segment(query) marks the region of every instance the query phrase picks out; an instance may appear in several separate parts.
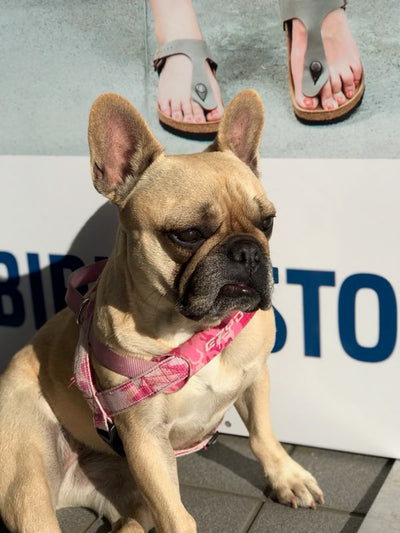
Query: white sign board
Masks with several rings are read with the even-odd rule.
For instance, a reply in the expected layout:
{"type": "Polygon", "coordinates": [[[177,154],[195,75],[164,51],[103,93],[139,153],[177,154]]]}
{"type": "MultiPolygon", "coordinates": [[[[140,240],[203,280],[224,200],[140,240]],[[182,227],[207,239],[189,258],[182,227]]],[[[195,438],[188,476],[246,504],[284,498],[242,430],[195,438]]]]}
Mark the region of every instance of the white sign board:
{"type": "MultiPolygon", "coordinates": [[[[277,314],[277,343],[269,361],[272,386],[272,413],[275,430],[279,439],[288,442],[400,458],[400,356],[397,339],[398,323],[397,301],[400,284],[400,254],[397,245],[400,239],[400,228],[397,204],[400,194],[400,160],[292,160],[262,160],[263,183],[278,212],[271,245],[273,262],[279,273],[279,282],[275,288],[274,304],[277,314]]],[[[0,272],[0,368],[4,367],[14,351],[23,345],[37,326],[62,306],[65,281],[72,270],[99,257],[107,256],[111,248],[116,225],[116,212],[92,187],[89,174],[88,159],[83,157],[20,157],[2,156],[0,160],[1,203],[0,272]]],[[[232,409],[226,418],[222,429],[228,433],[246,434],[237,414],[232,409]]]]}

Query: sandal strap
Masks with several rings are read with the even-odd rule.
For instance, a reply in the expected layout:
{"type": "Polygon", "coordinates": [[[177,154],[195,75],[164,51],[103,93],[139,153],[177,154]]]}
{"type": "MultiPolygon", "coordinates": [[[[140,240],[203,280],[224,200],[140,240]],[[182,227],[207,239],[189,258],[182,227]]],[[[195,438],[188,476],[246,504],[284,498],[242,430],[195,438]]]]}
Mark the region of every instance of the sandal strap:
{"type": "Polygon", "coordinates": [[[301,20],[307,31],[307,48],[304,67],[302,90],[304,95],[312,97],[317,95],[328,80],[329,76],[329,71],[322,40],[321,27],[323,21],[327,14],[339,8],[345,8],[348,0],[280,0],[281,15],[284,24],[295,18],[301,20]]]}
{"type": "Polygon", "coordinates": [[[205,67],[206,60],[214,73],[217,68],[217,64],[213,59],[205,40],[187,39],[181,39],[168,42],[159,49],[153,62],[154,68],[159,74],[164,66],[166,58],[173,55],[182,54],[188,56],[192,63],[192,71],[191,98],[203,107],[207,111],[214,109],[218,105],[214,94],[209,82],[209,77],[205,67]]]}

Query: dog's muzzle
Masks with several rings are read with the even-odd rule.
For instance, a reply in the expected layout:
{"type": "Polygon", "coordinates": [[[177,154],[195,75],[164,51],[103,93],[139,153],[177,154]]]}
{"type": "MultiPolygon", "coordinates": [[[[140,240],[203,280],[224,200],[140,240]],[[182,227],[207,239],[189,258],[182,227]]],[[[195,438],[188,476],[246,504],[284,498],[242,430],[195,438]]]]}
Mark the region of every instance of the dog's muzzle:
{"type": "Polygon", "coordinates": [[[217,319],[234,310],[239,310],[245,312],[252,312],[258,309],[267,309],[271,304],[271,296],[273,285],[271,261],[260,244],[252,235],[235,235],[216,247],[198,263],[197,267],[187,281],[179,302],[179,310],[184,316],[196,320],[207,318],[217,319]]]}

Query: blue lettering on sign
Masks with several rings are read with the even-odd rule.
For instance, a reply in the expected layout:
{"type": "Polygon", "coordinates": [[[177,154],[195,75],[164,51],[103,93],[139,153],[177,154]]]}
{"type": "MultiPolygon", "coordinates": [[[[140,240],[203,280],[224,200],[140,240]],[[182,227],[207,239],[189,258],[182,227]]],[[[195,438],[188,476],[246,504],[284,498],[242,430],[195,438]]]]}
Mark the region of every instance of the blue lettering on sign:
{"type": "Polygon", "coordinates": [[[38,254],[34,253],[28,253],[27,255],[29,271],[30,289],[32,299],[34,322],[37,329],[41,327],[47,320],[43,286],[42,273],[40,267],[38,254]]]}
{"type": "Polygon", "coordinates": [[[20,281],[17,262],[15,258],[11,253],[5,252],[0,252],[0,264],[4,265],[7,271],[7,281],[0,280],[0,325],[15,327],[19,327],[24,323],[25,317],[25,309],[22,295],[18,289],[19,283],[20,281]],[[11,311],[7,312],[5,308],[7,299],[10,307],[11,307],[11,311]]]}
{"type": "Polygon", "coordinates": [[[322,286],[335,286],[335,272],[325,271],[287,270],[287,271],[287,283],[292,284],[300,284],[303,289],[303,312],[305,355],[309,356],[320,357],[321,353],[320,342],[320,311],[319,288],[322,286]]]}
{"type": "Polygon", "coordinates": [[[283,347],[286,341],[287,331],[286,324],[282,316],[274,306],[274,311],[276,330],[276,334],[275,343],[271,353],[279,352],[283,347]]]}
{"type": "MultiPolygon", "coordinates": [[[[371,363],[384,361],[393,354],[397,338],[397,305],[395,291],[387,279],[376,274],[352,274],[345,279],[339,289],[338,302],[338,335],[344,351],[347,355],[356,360],[371,363]],[[364,346],[357,340],[356,331],[357,318],[356,314],[356,299],[358,292],[366,289],[374,291],[378,299],[378,339],[375,346],[364,346]]],[[[39,328],[47,319],[43,278],[44,271],[40,268],[39,254],[31,252],[27,253],[27,263],[29,272],[27,276],[32,304],[32,309],[27,309],[24,294],[20,287],[21,280],[17,261],[14,255],[6,251],[0,251],[0,274],[6,273],[0,279],[0,326],[17,328],[24,324],[27,312],[33,314],[35,327],[39,328]]],[[[325,287],[335,287],[335,272],[311,270],[286,269],[286,282],[290,285],[300,285],[302,289],[302,313],[304,337],[304,355],[317,358],[321,356],[321,329],[320,288],[325,287]]],[[[80,258],[74,255],[65,255],[49,254],[49,270],[54,308],[56,312],[66,306],[64,300],[67,278],[70,273],[84,264],[80,258]]],[[[278,309],[274,308],[276,327],[276,338],[273,352],[277,352],[285,346],[288,332],[288,328],[284,318],[278,309]]],[[[274,282],[278,283],[278,270],[274,268],[274,282]]],[[[104,257],[95,257],[96,262],[104,257]]]]}
{"type": "Polygon", "coordinates": [[[395,293],[389,282],[381,276],[369,274],[355,274],[347,278],[342,284],[339,295],[339,332],[342,345],[347,354],[353,358],[360,361],[371,362],[379,362],[388,358],[393,351],[396,343],[397,331],[397,309],[395,293]],[[363,289],[369,289],[374,290],[378,298],[379,306],[379,330],[378,341],[376,345],[372,347],[361,346],[357,341],[356,336],[356,321],[355,304],[357,292],[363,289]]]}

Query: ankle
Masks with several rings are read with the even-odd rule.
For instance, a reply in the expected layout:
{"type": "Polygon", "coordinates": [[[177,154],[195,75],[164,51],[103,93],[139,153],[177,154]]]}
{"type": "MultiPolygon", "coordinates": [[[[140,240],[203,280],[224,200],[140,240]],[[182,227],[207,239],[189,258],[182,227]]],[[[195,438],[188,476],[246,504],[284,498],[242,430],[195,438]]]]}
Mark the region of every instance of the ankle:
{"type": "Polygon", "coordinates": [[[155,34],[159,47],[170,41],[180,39],[203,39],[196,13],[190,0],[151,0],[155,27],[155,34]]]}

